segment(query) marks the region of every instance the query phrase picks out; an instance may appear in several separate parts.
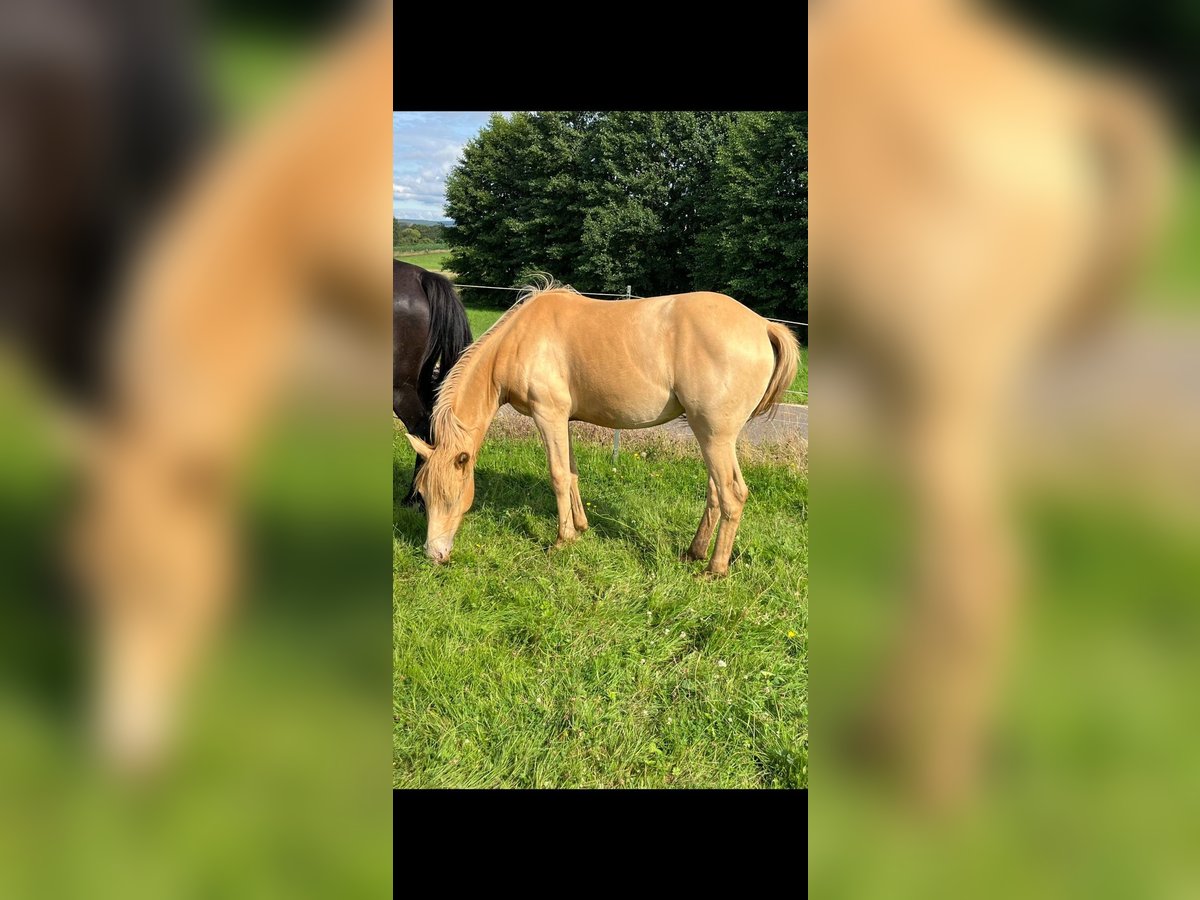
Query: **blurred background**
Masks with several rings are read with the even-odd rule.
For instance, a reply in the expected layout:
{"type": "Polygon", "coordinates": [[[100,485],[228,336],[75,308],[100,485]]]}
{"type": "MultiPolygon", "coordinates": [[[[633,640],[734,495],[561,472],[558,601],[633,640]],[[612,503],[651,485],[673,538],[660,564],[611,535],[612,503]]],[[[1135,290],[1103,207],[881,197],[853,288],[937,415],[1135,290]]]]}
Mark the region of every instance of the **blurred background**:
{"type": "MultiPolygon", "coordinates": [[[[317,0],[210,2],[113,0],[101,3],[11,2],[0,5],[0,353],[0,593],[4,609],[0,646],[0,895],[8,897],[384,896],[391,885],[390,721],[390,430],[386,380],[344,363],[347,353],[297,371],[254,453],[245,504],[243,545],[249,563],[234,620],[190,694],[178,758],[151,778],[128,784],[99,766],[83,728],[87,675],[78,593],[64,568],[61,538],[80,488],[70,422],[101,414],[106,398],[100,348],[121,299],[115,286],[193,171],[286,105],[293,91],[361,5],[317,0]]],[[[383,263],[387,174],[381,167],[379,236],[383,263]]],[[[384,157],[390,147],[386,111],[381,109],[379,134],[384,157]]],[[[342,339],[352,359],[365,345],[342,339]]]]}
{"type": "Polygon", "coordinates": [[[1196,310],[1200,302],[1200,188],[1200,71],[1195,58],[1196,41],[1200,35],[1200,12],[1190,3],[1139,4],[1117,0],[1037,2],[1033,0],[1006,0],[997,6],[1010,10],[1017,19],[1066,50],[1118,65],[1146,79],[1172,114],[1181,145],[1168,225],[1147,267],[1144,287],[1133,295],[1133,303],[1196,310]]]}
{"type": "MultiPolygon", "coordinates": [[[[862,728],[882,697],[895,652],[925,595],[913,588],[924,499],[896,469],[896,427],[858,408],[854,390],[838,391],[838,370],[821,337],[832,298],[817,285],[823,273],[815,255],[828,207],[816,197],[831,162],[819,152],[826,121],[812,99],[821,88],[811,67],[818,17],[839,4],[810,4],[811,240],[814,375],[820,400],[813,408],[812,502],[824,518],[813,534],[813,727],[810,884],[814,897],[1184,897],[1200,892],[1196,847],[1200,803],[1194,687],[1200,680],[1200,434],[1200,70],[1195,65],[1200,19],[1195,3],[1013,2],[986,5],[1014,17],[1052,66],[1085,59],[1115,65],[1142,79],[1170,114],[1173,175],[1161,229],[1130,283],[1111,280],[1121,302],[1086,313],[1083,326],[1050,342],[1022,369],[999,438],[988,446],[998,464],[992,482],[1017,558],[1011,637],[999,681],[988,702],[975,779],[952,799],[933,802],[911,770],[882,760],[862,728]]],[[[951,42],[918,46],[928,10],[966,8],[969,4],[895,4],[912,28],[895,27],[894,42],[943,66],[946,80],[970,84],[971,69],[951,42]]],[[[961,326],[944,345],[963,353],[950,372],[968,374],[968,360],[988,351],[1003,324],[997,315],[985,325],[961,326]]],[[[922,645],[930,658],[970,652],[948,631],[922,645]]],[[[976,103],[976,113],[1027,101],[1014,80],[1011,92],[976,103]]],[[[914,198],[906,213],[913,227],[940,199],[932,191],[914,198]]],[[[829,108],[850,103],[850,72],[845,83],[824,85],[829,108]]],[[[987,597],[994,570],[978,566],[970,590],[987,597]]],[[[941,562],[972,571],[960,548],[946,542],[941,562]]],[[[861,373],[886,356],[876,348],[849,367],[861,373]]],[[[897,84],[909,68],[899,52],[888,60],[897,84]]],[[[1019,139],[1006,134],[995,141],[1001,154],[1018,146],[1019,139]]],[[[949,241],[942,250],[946,271],[957,261],[949,241]]],[[[937,125],[958,125],[958,112],[936,119],[937,125]]],[[[923,723],[910,719],[899,727],[920,734],[923,723]]],[[[890,341],[912,340],[910,332],[897,328],[890,341]]],[[[989,227],[983,217],[964,227],[989,227]]],[[[868,264],[851,250],[849,263],[868,264]]],[[[1001,33],[994,20],[984,33],[1001,33]]]]}
{"type": "MultiPolygon", "coordinates": [[[[95,769],[79,726],[83,675],[76,608],[59,557],[59,527],[74,498],[71,462],[57,439],[61,410],[95,403],[91,329],[102,327],[113,278],[172,189],[204,152],[278,107],[346,12],[340,4],[229,3],[199,7],[129,0],[104,4],[8,3],[1,9],[0,306],[6,344],[0,359],[0,578],[6,618],[0,639],[0,896],[367,895],[387,891],[390,881],[388,672],[389,495],[390,441],[383,391],[296,391],[258,450],[247,515],[252,568],[235,627],[201,680],[178,764],[149,787],[130,791],[95,769]],[[180,68],[169,77],[145,78],[158,64],[121,48],[156,48],[180,68]],[[115,58],[128,64],[124,91],[98,77],[115,58]],[[170,124],[147,125],[152,110],[170,124]],[[106,105],[89,91],[112,91],[106,105]]],[[[1140,67],[1175,113],[1178,164],[1167,225],[1115,321],[1032,366],[1011,423],[1006,459],[1021,477],[1004,483],[1027,572],[1010,656],[993,706],[977,785],[949,811],[931,813],[855,755],[849,725],[876,694],[880,663],[902,627],[901,588],[911,566],[912,507],[886,466],[887,436],[862,437],[834,423],[839,393],[827,380],[810,457],[813,503],[824,508],[816,542],[814,787],[810,848],[811,884],[818,896],[1193,896],[1200,888],[1194,851],[1200,799],[1192,686],[1200,681],[1198,398],[1200,394],[1200,204],[1194,52],[1200,29],[1194,5],[1113,2],[1021,3],[1024,18],[1064,57],[1069,49],[1140,67]]],[[[810,169],[815,190],[822,179],[819,159],[810,169]]]]}

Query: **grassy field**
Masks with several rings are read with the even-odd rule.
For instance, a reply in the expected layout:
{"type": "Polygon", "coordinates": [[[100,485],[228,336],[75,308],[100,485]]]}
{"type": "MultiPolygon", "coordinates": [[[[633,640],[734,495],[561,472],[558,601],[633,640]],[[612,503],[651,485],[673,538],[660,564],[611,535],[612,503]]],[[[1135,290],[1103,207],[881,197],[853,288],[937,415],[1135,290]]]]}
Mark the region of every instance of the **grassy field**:
{"type": "Polygon", "coordinates": [[[785,401],[793,403],[808,404],[808,359],[809,351],[807,346],[801,346],[801,364],[789,389],[790,391],[801,392],[804,396],[788,396],[785,401]]]}
{"type": "Polygon", "coordinates": [[[467,306],[466,309],[471,328],[472,334],[476,338],[483,334],[503,314],[504,310],[471,306],[467,306]]]}
{"type": "Polygon", "coordinates": [[[443,265],[449,255],[449,251],[443,250],[438,251],[407,254],[397,254],[395,258],[435,272],[444,272],[443,265]]]}
{"type": "MultiPolygon", "coordinates": [[[[450,563],[436,568],[424,558],[425,518],[403,507],[394,508],[394,786],[399,787],[807,787],[807,480],[797,459],[742,461],[751,496],[738,536],[730,577],[712,583],[693,577],[703,564],[682,564],[677,557],[690,540],[703,506],[706,478],[701,461],[673,447],[649,443],[644,451],[623,452],[614,468],[607,447],[576,441],[582,491],[592,528],[572,547],[548,552],[556,532],[555,506],[542,445],[535,437],[491,437],[479,455],[475,505],[464,521],[450,563]]],[[[394,453],[394,497],[402,498],[411,476],[412,454],[397,425],[394,453]]]]}

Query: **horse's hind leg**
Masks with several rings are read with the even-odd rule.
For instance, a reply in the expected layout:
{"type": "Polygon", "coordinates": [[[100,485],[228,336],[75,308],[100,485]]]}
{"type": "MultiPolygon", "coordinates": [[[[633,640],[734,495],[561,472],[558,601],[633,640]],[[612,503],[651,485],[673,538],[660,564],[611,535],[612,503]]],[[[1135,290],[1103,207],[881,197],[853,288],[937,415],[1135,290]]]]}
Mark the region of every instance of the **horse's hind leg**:
{"type": "MultiPolygon", "coordinates": [[[[705,573],[711,577],[720,577],[727,574],[733,545],[748,494],[748,490],[736,458],[736,434],[705,435],[697,434],[703,456],[707,465],[711,481],[715,484],[720,515],[716,544],[705,573]]],[[[697,533],[698,539],[709,515],[707,508],[697,533]]]]}
{"type": "Polygon", "coordinates": [[[578,471],[572,445],[568,430],[568,446],[571,477],[571,491],[570,496],[572,517],[575,528],[579,532],[585,532],[589,526],[580,492],[578,482],[578,471]]]}
{"type": "Polygon", "coordinates": [[[716,484],[711,475],[708,481],[706,506],[693,540],[688,550],[684,552],[683,557],[684,561],[698,561],[706,558],[719,515],[719,502],[716,484]]]}

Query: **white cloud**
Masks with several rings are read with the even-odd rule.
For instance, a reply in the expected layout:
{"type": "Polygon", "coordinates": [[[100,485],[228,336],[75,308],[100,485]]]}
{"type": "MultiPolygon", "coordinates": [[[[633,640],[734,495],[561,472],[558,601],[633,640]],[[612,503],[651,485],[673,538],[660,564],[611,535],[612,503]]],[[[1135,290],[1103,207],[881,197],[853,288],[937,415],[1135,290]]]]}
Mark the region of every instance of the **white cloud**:
{"type": "Polygon", "coordinates": [[[415,217],[437,218],[444,215],[445,183],[447,177],[459,160],[466,143],[487,121],[488,113],[395,113],[393,120],[393,198],[394,214],[415,217]]]}

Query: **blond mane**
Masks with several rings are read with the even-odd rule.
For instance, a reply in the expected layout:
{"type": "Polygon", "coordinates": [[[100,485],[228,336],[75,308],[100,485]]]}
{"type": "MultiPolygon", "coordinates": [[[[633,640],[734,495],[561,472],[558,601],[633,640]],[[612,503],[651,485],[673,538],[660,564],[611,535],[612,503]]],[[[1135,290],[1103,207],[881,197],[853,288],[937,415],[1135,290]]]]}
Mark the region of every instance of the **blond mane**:
{"type": "Polygon", "coordinates": [[[573,287],[558,282],[545,272],[533,275],[529,283],[521,288],[517,299],[512,306],[462,353],[452,370],[441,384],[431,418],[435,446],[443,441],[446,435],[452,436],[455,446],[459,446],[466,441],[466,429],[454,414],[452,408],[465,372],[483,347],[497,335],[506,329],[528,301],[542,294],[555,291],[579,294],[573,287]]]}

